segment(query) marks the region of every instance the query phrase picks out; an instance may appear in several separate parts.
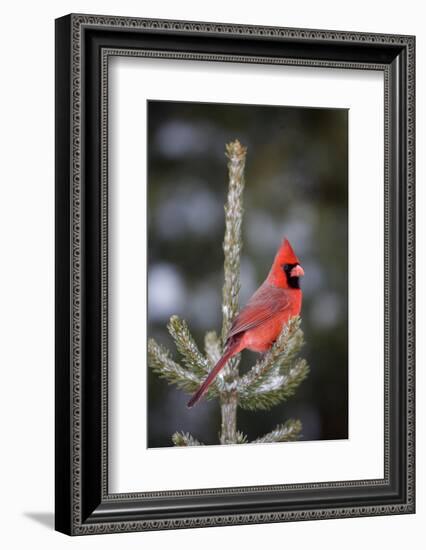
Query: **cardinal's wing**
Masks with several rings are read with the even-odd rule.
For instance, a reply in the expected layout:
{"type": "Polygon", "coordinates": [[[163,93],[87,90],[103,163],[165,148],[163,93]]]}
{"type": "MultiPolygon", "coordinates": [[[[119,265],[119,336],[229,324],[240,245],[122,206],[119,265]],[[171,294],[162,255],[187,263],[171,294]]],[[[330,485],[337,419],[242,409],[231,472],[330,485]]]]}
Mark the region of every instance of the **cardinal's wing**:
{"type": "Polygon", "coordinates": [[[232,325],[228,335],[228,339],[237,334],[258,326],[272,319],[277,315],[282,313],[290,305],[290,301],[288,293],[285,289],[280,289],[268,283],[264,283],[255,293],[246,305],[236,317],[232,325]]]}

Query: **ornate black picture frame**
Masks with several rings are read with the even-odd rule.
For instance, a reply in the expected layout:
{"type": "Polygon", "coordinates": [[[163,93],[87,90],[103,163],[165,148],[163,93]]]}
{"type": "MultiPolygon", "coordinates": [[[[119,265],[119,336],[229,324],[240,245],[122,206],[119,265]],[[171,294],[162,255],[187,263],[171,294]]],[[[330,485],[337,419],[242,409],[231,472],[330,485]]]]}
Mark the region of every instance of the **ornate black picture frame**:
{"type": "Polygon", "coordinates": [[[415,509],[414,492],[414,271],[415,38],[407,36],[160,20],[73,14],[56,20],[56,433],[56,529],[67,534],[75,535],[363,516],[413,513],[415,509]],[[163,58],[376,70],[384,73],[385,172],[385,288],[384,479],[287,485],[238,487],[146,493],[112,494],[108,492],[107,443],[108,365],[107,342],[107,227],[107,194],[108,190],[107,147],[108,102],[107,89],[108,58],[115,55],[163,58]]]}

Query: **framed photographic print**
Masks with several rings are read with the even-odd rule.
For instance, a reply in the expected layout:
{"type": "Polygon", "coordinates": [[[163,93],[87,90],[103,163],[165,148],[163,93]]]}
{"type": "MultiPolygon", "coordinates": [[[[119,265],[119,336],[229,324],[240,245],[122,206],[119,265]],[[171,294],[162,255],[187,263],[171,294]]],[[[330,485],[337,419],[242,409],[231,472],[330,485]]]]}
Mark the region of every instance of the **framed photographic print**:
{"type": "Polygon", "coordinates": [[[409,513],[414,513],[414,225],[415,39],[404,36],[71,14],[56,22],[56,530],[74,535],[409,513]]]}

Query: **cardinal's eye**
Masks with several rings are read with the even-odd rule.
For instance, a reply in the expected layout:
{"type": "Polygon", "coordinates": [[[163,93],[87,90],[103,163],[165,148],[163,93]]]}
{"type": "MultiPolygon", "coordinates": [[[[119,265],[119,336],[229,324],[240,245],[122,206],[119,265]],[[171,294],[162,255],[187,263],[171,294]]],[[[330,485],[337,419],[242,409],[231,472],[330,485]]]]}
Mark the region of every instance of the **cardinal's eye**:
{"type": "Polygon", "coordinates": [[[291,270],[292,266],[291,264],[285,264],[284,263],[283,268],[285,272],[289,272],[291,270]]]}

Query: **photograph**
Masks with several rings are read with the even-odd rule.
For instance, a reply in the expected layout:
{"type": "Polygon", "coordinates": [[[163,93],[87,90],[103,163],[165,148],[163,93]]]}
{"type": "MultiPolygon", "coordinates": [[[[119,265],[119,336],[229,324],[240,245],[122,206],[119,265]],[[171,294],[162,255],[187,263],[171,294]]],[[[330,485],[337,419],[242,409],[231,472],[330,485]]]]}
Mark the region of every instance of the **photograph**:
{"type": "Polygon", "coordinates": [[[147,365],[140,365],[148,377],[147,416],[148,448],[348,439],[348,185],[348,109],[147,100],[147,130],[148,350],[147,365]]]}

